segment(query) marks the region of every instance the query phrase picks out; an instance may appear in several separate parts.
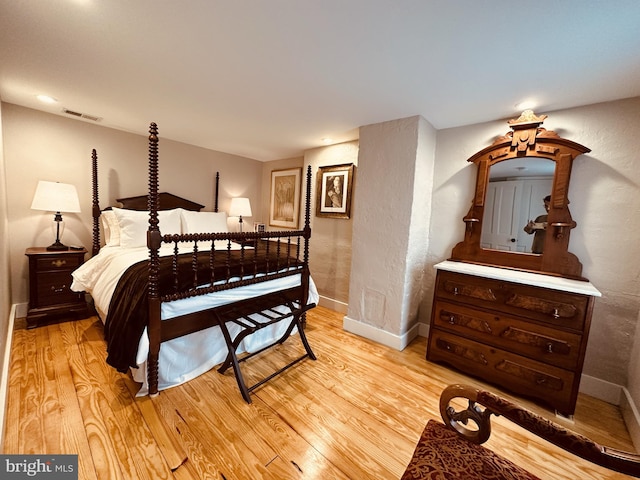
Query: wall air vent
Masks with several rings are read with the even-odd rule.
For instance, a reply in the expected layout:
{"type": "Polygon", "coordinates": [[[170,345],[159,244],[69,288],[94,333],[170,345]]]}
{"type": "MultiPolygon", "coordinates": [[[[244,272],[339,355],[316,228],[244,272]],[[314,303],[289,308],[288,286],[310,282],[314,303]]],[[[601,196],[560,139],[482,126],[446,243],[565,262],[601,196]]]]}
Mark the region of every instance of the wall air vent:
{"type": "Polygon", "coordinates": [[[71,110],[64,108],[63,111],[66,114],[80,118],[93,121],[98,122],[102,120],[102,119],[103,118],[92,115],[82,113],[71,110]]]}

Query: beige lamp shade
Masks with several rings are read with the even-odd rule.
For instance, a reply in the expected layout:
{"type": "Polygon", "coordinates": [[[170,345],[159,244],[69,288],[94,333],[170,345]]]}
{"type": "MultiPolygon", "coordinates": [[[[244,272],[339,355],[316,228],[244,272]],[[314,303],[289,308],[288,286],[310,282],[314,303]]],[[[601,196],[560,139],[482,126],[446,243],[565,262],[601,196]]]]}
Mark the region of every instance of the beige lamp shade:
{"type": "Polygon", "coordinates": [[[236,197],[231,200],[229,215],[231,217],[251,217],[252,213],[249,199],[242,197],[236,197]]]}
{"type": "Polygon", "coordinates": [[[252,216],[252,213],[249,199],[244,197],[236,197],[232,198],[230,207],[229,216],[232,217],[239,217],[238,223],[239,223],[240,232],[244,231],[243,230],[243,217],[248,217],[252,216]]]}
{"type": "Polygon", "coordinates": [[[66,212],[81,212],[77,191],[74,185],[55,182],[43,181],[39,181],[32,202],[31,209],[55,212],[54,218],[56,237],[55,242],[46,249],[49,250],[68,250],[68,247],[59,240],[64,230],[64,225],[61,213],[66,212]]]}
{"type": "Polygon", "coordinates": [[[39,181],[32,202],[31,209],[55,212],[81,212],[77,191],[75,185],[46,181],[39,181]]]}

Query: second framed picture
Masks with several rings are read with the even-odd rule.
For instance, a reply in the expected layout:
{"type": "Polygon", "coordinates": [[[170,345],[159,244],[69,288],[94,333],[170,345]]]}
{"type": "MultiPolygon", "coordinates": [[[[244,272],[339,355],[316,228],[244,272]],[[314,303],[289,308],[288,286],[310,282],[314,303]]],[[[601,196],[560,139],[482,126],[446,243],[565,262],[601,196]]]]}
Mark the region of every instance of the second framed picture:
{"type": "Polygon", "coordinates": [[[270,207],[269,225],[272,226],[288,228],[298,228],[301,181],[301,168],[292,168],[284,170],[275,170],[271,172],[271,184],[270,207]]]}
{"type": "Polygon", "coordinates": [[[317,176],[316,201],[316,216],[320,217],[349,219],[351,212],[351,199],[353,186],[354,164],[344,164],[342,165],[320,167],[317,176]]]}

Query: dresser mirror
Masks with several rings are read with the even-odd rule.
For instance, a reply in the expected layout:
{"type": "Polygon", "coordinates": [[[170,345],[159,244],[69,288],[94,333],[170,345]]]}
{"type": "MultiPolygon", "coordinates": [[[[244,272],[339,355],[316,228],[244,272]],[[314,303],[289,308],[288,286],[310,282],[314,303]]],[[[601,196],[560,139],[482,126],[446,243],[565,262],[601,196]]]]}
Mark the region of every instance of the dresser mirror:
{"type": "Polygon", "coordinates": [[[546,158],[524,157],[496,163],[490,167],[482,225],[481,248],[505,251],[538,254],[542,253],[544,246],[544,238],[547,232],[547,215],[545,198],[550,195],[555,171],[555,162],[546,158]]]}
{"type": "Polygon", "coordinates": [[[477,165],[478,169],[474,196],[468,213],[463,219],[466,225],[464,240],[453,248],[451,260],[455,260],[542,273],[582,280],[582,266],[577,257],[568,251],[570,232],[577,225],[570,215],[568,194],[572,162],[578,155],[589,152],[588,148],[560,136],[541,127],[546,115],[537,116],[531,111],[525,111],[519,118],[508,121],[511,131],[495,140],[493,144],[476,153],[468,161],[477,165]]]}

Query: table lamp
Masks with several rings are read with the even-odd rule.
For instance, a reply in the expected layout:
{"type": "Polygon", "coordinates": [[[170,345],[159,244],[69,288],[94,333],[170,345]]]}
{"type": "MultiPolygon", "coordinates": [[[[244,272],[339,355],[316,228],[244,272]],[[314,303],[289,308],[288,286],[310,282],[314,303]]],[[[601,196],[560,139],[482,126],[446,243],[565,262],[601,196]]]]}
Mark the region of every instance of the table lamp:
{"type": "Polygon", "coordinates": [[[31,209],[55,212],[54,218],[56,235],[56,239],[54,243],[47,248],[47,250],[54,251],[68,250],[69,248],[61,243],[60,238],[64,230],[64,225],[62,217],[62,212],[81,212],[80,208],[78,196],[76,189],[74,185],[55,182],[43,181],[39,181],[34,196],[31,209]]]}
{"type": "Polygon", "coordinates": [[[243,216],[247,217],[251,217],[252,213],[249,199],[242,197],[236,197],[231,200],[229,215],[231,217],[239,217],[239,222],[240,232],[242,232],[243,216]]]}

